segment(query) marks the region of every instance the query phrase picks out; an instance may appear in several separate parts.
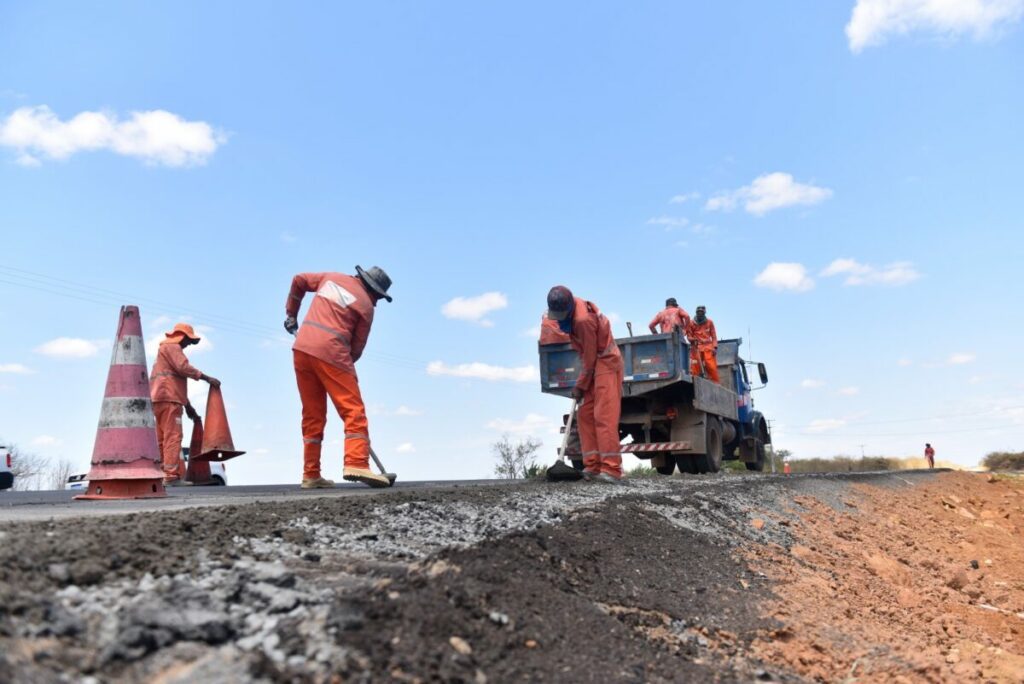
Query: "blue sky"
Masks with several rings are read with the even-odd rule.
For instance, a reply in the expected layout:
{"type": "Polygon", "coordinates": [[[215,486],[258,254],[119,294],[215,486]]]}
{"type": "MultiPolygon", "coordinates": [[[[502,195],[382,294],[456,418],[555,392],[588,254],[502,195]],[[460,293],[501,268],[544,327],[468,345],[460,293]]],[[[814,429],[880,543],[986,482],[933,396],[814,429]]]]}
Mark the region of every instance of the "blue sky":
{"type": "MultiPolygon", "coordinates": [[[[1023,2],[899,0],[878,13],[879,0],[727,4],[723,3],[373,3],[364,5],[157,3],[57,4],[10,2],[0,5],[0,326],[0,438],[87,467],[120,303],[138,303],[150,338],[183,317],[204,330],[210,345],[191,354],[195,365],[223,380],[236,444],[250,454],[228,465],[233,483],[288,482],[300,477],[299,406],[282,316],[293,273],[381,265],[394,278],[394,304],[381,303],[360,374],[376,450],[405,479],[487,476],[493,467],[489,445],[503,433],[544,439],[543,460],[551,460],[565,400],[540,394],[534,337],[548,287],[564,283],[614,316],[616,334],[647,322],[669,295],[691,310],[704,303],[723,337],[743,336],[772,376],[757,405],[774,422],[777,446],[801,455],[916,454],[931,440],[940,458],[973,465],[990,449],[1020,449],[1024,431],[1024,363],[1020,359],[1021,160],[1024,156],[1023,2]],[[434,361],[444,370],[479,362],[492,380],[427,372],[434,361]]],[[[328,475],[340,475],[340,441],[327,448],[328,475]]],[[[331,418],[327,440],[341,439],[340,420],[331,418]]]]}

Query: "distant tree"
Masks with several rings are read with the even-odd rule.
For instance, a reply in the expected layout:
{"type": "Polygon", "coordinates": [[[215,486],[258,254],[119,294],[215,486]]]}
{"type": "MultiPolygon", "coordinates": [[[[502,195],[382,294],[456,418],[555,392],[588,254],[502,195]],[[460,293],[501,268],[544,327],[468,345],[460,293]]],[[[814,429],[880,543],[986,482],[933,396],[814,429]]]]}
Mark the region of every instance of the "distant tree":
{"type": "Polygon", "coordinates": [[[14,476],[14,482],[13,489],[22,491],[42,489],[47,479],[47,473],[50,468],[50,460],[38,454],[24,451],[16,444],[11,444],[7,446],[12,459],[11,470],[14,476]]]}
{"type": "Polygon", "coordinates": [[[497,460],[494,472],[501,479],[518,479],[531,477],[531,473],[539,473],[540,467],[535,461],[535,452],[543,445],[541,441],[531,437],[521,440],[513,444],[507,435],[503,435],[501,439],[492,444],[492,450],[497,460]]]}
{"type": "Polygon", "coordinates": [[[73,464],[66,460],[61,459],[50,466],[46,473],[46,488],[52,490],[62,490],[66,486],[68,479],[74,472],[74,468],[73,464]]]}
{"type": "Polygon", "coordinates": [[[982,462],[983,466],[992,471],[1015,470],[1024,470],[1024,452],[992,452],[985,456],[982,462]]]}

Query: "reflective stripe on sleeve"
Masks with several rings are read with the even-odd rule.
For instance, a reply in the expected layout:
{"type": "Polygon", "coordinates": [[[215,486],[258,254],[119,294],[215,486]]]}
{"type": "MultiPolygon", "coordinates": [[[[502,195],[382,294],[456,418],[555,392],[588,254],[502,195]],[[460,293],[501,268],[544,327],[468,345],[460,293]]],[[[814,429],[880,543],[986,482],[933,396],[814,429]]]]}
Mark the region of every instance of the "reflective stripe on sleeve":
{"type": "Polygon", "coordinates": [[[319,438],[305,438],[304,437],[303,442],[307,444],[321,444],[323,439],[319,438]]]}

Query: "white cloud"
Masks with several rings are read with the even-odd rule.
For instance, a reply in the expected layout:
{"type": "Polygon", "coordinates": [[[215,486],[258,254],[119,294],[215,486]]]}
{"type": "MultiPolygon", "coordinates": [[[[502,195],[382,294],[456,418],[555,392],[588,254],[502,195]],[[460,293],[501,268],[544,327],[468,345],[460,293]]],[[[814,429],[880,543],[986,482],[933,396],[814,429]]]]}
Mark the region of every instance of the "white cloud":
{"type": "MultiPolygon", "coordinates": [[[[205,353],[214,350],[214,344],[210,339],[209,334],[212,328],[200,325],[194,325],[193,329],[200,338],[200,343],[186,348],[186,355],[191,357],[192,355],[205,353]]],[[[147,360],[151,365],[155,359],[160,345],[166,338],[166,330],[152,335],[146,339],[145,345],[147,360]]],[[[174,326],[168,325],[172,319],[162,316],[154,319],[154,323],[146,326],[150,328],[157,327],[158,322],[160,327],[167,326],[168,330],[174,326]]],[[[187,318],[179,320],[187,322],[187,318]]]]}
{"type": "Polygon", "coordinates": [[[535,340],[539,339],[541,331],[541,326],[542,325],[539,324],[523,329],[520,334],[521,337],[535,339],[535,340]]]}
{"type": "Polygon", "coordinates": [[[138,158],[150,164],[178,167],[204,165],[219,146],[226,142],[226,136],[202,121],[187,121],[175,114],[161,110],[132,112],[128,120],[120,121],[115,113],[84,111],[65,121],[60,120],[54,112],[45,106],[18,108],[0,123],[0,145],[15,149],[19,153],[18,164],[38,166],[41,156],[53,159],[65,159],[81,151],[107,150],[120,155],[138,158]]]}
{"type": "Polygon", "coordinates": [[[690,192],[688,193],[683,193],[675,195],[670,199],[670,204],[682,204],[700,198],[700,193],[696,192],[690,192]]]}
{"type": "Polygon", "coordinates": [[[705,235],[713,233],[716,229],[714,226],[701,223],[696,223],[690,228],[690,232],[697,235],[705,235]]]}
{"type": "Polygon", "coordinates": [[[844,419],[839,419],[830,418],[826,419],[820,419],[812,420],[806,429],[806,432],[811,433],[821,433],[836,429],[845,426],[847,421],[844,419]]]}
{"type": "Polygon", "coordinates": [[[857,54],[867,47],[883,44],[892,35],[903,35],[917,31],[938,34],[945,37],[952,37],[969,34],[976,39],[983,39],[993,34],[998,27],[1018,21],[1024,14],[1024,0],[858,0],[852,12],[850,20],[845,28],[850,50],[857,54]]]}
{"type": "Polygon", "coordinates": [[[398,445],[396,449],[396,453],[412,453],[416,451],[414,444],[410,442],[406,442],[398,445]]]}
{"type": "Polygon", "coordinates": [[[40,435],[32,440],[31,445],[37,447],[49,447],[61,444],[61,440],[55,437],[48,435],[40,435]]]}
{"type": "Polygon", "coordinates": [[[449,376],[480,379],[490,381],[532,382],[538,380],[537,370],[534,366],[511,367],[505,367],[486,364],[478,362],[459,364],[454,366],[450,366],[440,361],[433,361],[428,364],[427,374],[437,376],[449,376]]]}
{"type": "Polygon", "coordinates": [[[653,225],[664,226],[667,231],[670,231],[687,226],[689,223],[689,219],[682,217],[661,216],[650,218],[646,223],[649,225],[653,225]]]}
{"type": "Polygon", "coordinates": [[[855,396],[859,394],[860,388],[856,386],[848,386],[839,389],[838,394],[842,396],[855,396]]]}
{"type": "Polygon", "coordinates": [[[945,362],[950,365],[962,365],[971,363],[976,360],[976,355],[973,353],[962,352],[951,354],[945,362]]]}
{"type": "Polygon", "coordinates": [[[394,416],[409,417],[419,416],[423,414],[422,410],[414,409],[404,405],[400,405],[395,411],[394,416]]]}
{"type": "Polygon", "coordinates": [[[102,340],[89,340],[77,338],[60,337],[42,344],[33,351],[37,353],[56,358],[88,358],[96,355],[107,342],[102,340]]]}
{"type": "Polygon", "coordinates": [[[773,210],[799,205],[808,206],[817,204],[826,200],[833,194],[832,189],[796,182],[791,174],[780,172],[775,172],[762,175],[754,179],[751,184],[731,191],[723,191],[709,198],[704,207],[709,211],[732,211],[741,203],[747,212],[757,216],[761,216],[773,210]]]}
{"type": "Polygon", "coordinates": [[[486,424],[487,428],[503,433],[518,434],[537,434],[542,433],[559,434],[561,423],[557,423],[551,417],[534,413],[529,413],[521,420],[515,420],[503,418],[498,418],[490,421],[486,424]]]}
{"type": "Polygon", "coordinates": [[[897,362],[899,366],[904,367],[908,367],[913,365],[913,361],[909,359],[905,358],[900,358],[897,362]]]}
{"type": "Polygon", "coordinates": [[[280,240],[284,243],[289,244],[294,243],[299,239],[294,234],[289,231],[283,231],[280,235],[280,240]]]}
{"type": "Polygon", "coordinates": [[[15,374],[25,375],[34,373],[31,369],[19,363],[10,363],[6,364],[0,364],[0,373],[15,374]]]}
{"type": "Polygon", "coordinates": [[[443,315],[447,318],[472,322],[485,327],[493,327],[493,322],[485,318],[488,313],[506,308],[508,304],[507,296],[499,292],[490,292],[474,297],[457,297],[444,304],[441,310],[443,315]]]}
{"type": "Polygon", "coordinates": [[[757,275],[753,281],[756,286],[779,291],[785,291],[804,292],[814,288],[815,283],[807,274],[806,269],[802,264],[791,262],[772,262],[762,272],[757,275]]]}
{"type": "Polygon", "coordinates": [[[845,275],[844,285],[851,286],[873,285],[898,286],[907,284],[920,278],[920,273],[915,270],[911,262],[895,262],[882,267],[876,267],[868,264],[864,264],[850,258],[840,258],[833,260],[819,275],[823,277],[845,275]]]}
{"type": "Polygon", "coordinates": [[[805,379],[801,381],[800,386],[805,389],[817,389],[823,387],[826,383],[819,379],[805,379]]]}

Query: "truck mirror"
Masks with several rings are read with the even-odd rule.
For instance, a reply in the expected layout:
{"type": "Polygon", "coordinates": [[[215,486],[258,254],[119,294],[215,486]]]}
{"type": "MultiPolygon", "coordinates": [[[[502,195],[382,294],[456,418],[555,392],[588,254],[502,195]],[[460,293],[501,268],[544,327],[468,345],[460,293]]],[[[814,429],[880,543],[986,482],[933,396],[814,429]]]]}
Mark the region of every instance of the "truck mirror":
{"type": "Polygon", "coordinates": [[[762,384],[767,384],[768,378],[766,367],[764,363],[757,363],[759,377],[762,384]]]}

